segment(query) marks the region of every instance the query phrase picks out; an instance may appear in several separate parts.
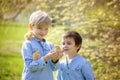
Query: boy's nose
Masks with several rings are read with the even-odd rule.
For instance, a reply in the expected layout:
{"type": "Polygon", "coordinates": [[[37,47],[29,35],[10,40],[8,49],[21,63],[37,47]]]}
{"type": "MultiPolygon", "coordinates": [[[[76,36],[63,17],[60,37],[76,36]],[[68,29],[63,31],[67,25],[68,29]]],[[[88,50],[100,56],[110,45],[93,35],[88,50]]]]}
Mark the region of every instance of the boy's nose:
{"type": "Polygon", "coordinates": [[[66,48],[67,47],[66,43],[64,46],[63,44],[63,48],[66,48]]]}

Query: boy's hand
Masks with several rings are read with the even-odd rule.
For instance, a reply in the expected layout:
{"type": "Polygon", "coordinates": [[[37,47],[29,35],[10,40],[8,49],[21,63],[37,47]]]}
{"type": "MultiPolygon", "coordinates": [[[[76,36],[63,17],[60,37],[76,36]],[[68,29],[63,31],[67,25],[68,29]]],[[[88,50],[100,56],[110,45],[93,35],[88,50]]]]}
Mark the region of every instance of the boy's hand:
{"type": "Polygon", "coordinates": [[[37,60],[40,56],[40,52],[37,50],[34,54],[33,52],[33,56],[32,56],[34,60],[37,60]]]}
{"type": "Polygon", "coordinates": [[[59,46],[55,46],[55,51],[61,51],[61,48],[59,46]]]}

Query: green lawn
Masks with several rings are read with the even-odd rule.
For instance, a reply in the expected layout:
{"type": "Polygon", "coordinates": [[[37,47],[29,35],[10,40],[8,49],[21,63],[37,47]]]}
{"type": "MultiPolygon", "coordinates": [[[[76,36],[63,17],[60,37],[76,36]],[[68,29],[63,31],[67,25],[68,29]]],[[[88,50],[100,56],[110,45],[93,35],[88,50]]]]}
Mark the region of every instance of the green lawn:
{"type": "Polygon", "coordinates": [[[1,60],[0,65],[0,80],[21,80],[21,75],[23,67],[23,63],[22,58],[20,53],[0,53],[0,62],[1,60]]]}
{"type": "Polygon", "coordinates": [[[28,30],[26,26],[27,25],[16,24],[18,23],[8,22],[0,21],[0,31],[1,29],[0,34],[0,80],[21,80],[21,75],[23,68],[23,62],[22,57],[20,51],[22,44],[23,40],[23,36],[26,31],[28,30]]]}

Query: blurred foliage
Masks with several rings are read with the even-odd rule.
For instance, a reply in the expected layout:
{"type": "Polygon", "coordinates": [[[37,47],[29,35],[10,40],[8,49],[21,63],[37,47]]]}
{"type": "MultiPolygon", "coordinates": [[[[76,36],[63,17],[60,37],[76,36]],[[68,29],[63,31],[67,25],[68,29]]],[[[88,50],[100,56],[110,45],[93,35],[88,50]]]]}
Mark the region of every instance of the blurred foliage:
{"type": "Polygon", "coordinates": [[[1,7],[0,12],[0,19],[9,20],[15,20],[16,17],[21,13],[23,9],[25,9],[27,5],[32,1],[30,0],[0,0],[0,9],[1,7]]]}
{"type": "MultiPolygon", "coordinates": [[[[65,31],[70,30],[75,30],[79,32],[83,37],[83,46],[80,52],[82,55],[92,62],[92,66],[94,70],[96,80],[119,80],[120,78],[119,73],[120,75],[120,51],[119,53],[120,47],[120,0],[11,0],[13,1],[7,0],[3,0],[1,1],[0,2],[1,9],[0,12],[0,18],[7,13],[17,11],[16,9],[20,9],[21,4],[23,4],[24,8],[21,12],[27,13],[31,13],[33,11],[40,9],[45,11],[50,14],[50,15],[54,21],[55,23],[55,25],[64,25],[67,27],[63,30],[65,31]],[[14,1],[16,5],[14,5],[14,1]],[[20,2],[22,1],[23,3],[20,2]],[[17,7],[12,7],[15,6],[17,7]]],[[[62,32],[57,32],[58,34],[62,34],[62,32]]],[[[49,38],[49,39],[54,41],[53,38],[49,38]]],[[[58,39],[59,36],[55,37],[58,39]]],[[[57,43],[57,42],[58,41],[54,42],[57,43]]]]}

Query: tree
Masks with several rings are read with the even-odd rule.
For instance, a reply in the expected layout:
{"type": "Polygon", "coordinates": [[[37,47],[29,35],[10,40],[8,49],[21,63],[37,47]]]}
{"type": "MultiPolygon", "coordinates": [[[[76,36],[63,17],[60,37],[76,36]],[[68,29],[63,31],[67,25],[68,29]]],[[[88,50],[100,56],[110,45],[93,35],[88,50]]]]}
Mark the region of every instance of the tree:
{"type": "Polygon", "coordinates": [[[0,3],[0,8],[1,6],[0,13],[0,19],[9,20],[13,20],[20,14],[22,10],[26,8],[26,6],[33,0],[1,0],[0,3]]]}

